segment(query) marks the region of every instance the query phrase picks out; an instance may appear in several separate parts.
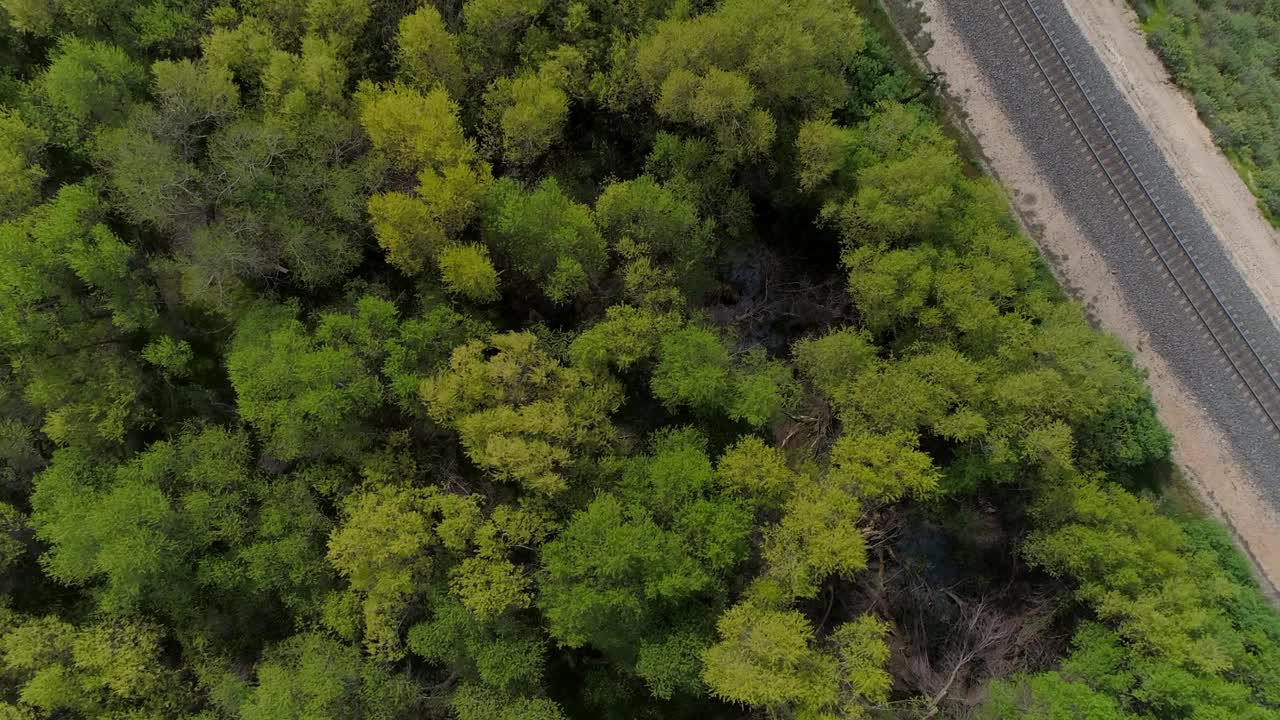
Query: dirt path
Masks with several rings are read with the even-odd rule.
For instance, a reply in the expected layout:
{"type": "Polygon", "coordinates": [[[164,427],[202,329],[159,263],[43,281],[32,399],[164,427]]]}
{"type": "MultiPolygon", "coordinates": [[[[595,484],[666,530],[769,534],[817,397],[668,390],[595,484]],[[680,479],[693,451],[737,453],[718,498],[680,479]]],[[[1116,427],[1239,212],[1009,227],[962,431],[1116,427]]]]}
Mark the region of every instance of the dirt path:
{"type": "MultiPolygon", "coordinates": [[[[1204,500],[1231,527],[1273,590],[1280,585],[1280,521],[1245,470],[1233,459],[1228,443],[1205,411],[1171,369],[1165,358],[1151,349],[1148,336],[1103,258],[1060,203],[1023,142],[1012,132],[1012,124],[996,100],[987,81],[943,11],[943,0],[924,0],[923,9],[931,18],[925,29],[934,41],[925,59],[934,69],[944,70],[950,90],[993,173],[1010,192],[1013,204],[1065,287],[1086,304],[1093,318],[1135,352],[1137,363],[1149,371],[1149,381],[1161,418],[1175,436],[1174,458],[1204,500]]],[[[1107,5],[1109,0],[1083,0],[1090,4],[1107,5]]],[[[1280,279],[1280,253],[1277,264],[1273,279],[1280,279]]],[[[1228,164],[1231,179],[1244,187],[1228,164]]]]}
{"type": "Polygon", "coordinates": [[[1147,47],[1136,13],[1122,0],[1071,0],[1064,5],[1105,64],[1112,77],[1227,250],[1231,260],[1273,319],[1280,319],[1280,234],[1262,215],[1243,180],[1214,143],[1209,129],[1201,122],[1191,101],[1174,85],[1159,58],[1147,47]]]}

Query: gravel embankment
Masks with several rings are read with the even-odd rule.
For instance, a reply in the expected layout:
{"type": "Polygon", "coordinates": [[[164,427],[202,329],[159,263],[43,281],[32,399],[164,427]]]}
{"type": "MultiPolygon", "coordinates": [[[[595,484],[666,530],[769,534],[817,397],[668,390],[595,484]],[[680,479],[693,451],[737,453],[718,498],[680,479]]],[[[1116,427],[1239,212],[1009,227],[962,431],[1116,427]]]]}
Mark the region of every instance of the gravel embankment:
{"type": "MultiPolygon", "coordinates": [[[[1182,303],[1180,293],[1146,254],[1146,240],[1133,230],[1123,208],[1118,205],[1065,120],[1059,119],[1060,110],[1009,28],[998,3],[987,0],[945,0],[946,12],[1012,123],[1046,177],[1060,202],[1074,218],[1118,281],[1138,319],[1150,334],[1152,348],[1166,358],[1226,436],[1236,457],[1264,491],[1275,508],[1280,509],[1280,446],[1273,429],[1257,412],[1198,321],[1182,303]]],[[[1247,335],[1274,370],[1280,355],[1280,331],[1241,279],[1221,245],[1138,118],[1113,83],[1104,65],[1058,0],[1036,0],[1039,7],[1085,87],[1126,150],[1143,179],[1247,335]]]]}

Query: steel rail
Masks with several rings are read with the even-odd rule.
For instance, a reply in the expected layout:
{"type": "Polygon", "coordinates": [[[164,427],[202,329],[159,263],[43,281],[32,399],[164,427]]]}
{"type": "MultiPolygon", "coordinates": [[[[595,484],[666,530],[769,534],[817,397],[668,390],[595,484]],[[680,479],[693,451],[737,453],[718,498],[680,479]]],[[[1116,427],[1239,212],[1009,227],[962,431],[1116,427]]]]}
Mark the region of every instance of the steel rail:
{"type": "MultiPolygon", "coordinates": [[[[1254,387],[1253,382],[1228,349],[1232,339],[1219,338],[1220,332],[1206,316],[1207,310],[1198,306],[1196,298],[1174,269],[1177,259],[1170,259],[1151,235],[1134,205],[1121,188],[1121,184],[1108,167],[1051,76],[1008,4],[1018,0],[996,0],[1069,121],[1130,216],[1191,308],[1256,404],[1276,430],[1280,432],[1280,413],[1270,408],[1264,398],[1267,390],[1254,387]]],[[[1146,201],[1154,211],[1199,281],[1208,292],[1213,303],[1225,318],[1229,327],[1224,329],[1234,333],[1269,383],[1273,395],[1280,396],[1280,383],[1255,348],[1142,180],[1132,162],[1080,81],[1043,17],[1032,0],[1021,0],[1054,51],[1054,55],[1114,149],[1146,201]]]]}

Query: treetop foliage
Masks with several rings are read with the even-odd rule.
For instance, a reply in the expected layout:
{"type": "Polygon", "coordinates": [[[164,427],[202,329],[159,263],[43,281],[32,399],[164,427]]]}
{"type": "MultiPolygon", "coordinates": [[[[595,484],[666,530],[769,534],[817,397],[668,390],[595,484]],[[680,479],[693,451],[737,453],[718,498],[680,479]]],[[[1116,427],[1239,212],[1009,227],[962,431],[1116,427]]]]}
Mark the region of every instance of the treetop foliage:
{"type": "Polygon", "coordinates": [[[1160,57],[1175,81],[1190,94],[1196,109],[1256,197],[1260,207],[1274,225],[1280,215],[1280,106],[1275,95],[1280,86],[1280,41],[1280,14],[1269,0],[1249,0],[1238,2],[1172,0],[1158,3],[1133,2],[1142,19],[1148,42],[1160,57]]]}
{"type": "Polygon", "coordinates": [[[1095,331],[1054,285],[993,182],[969,173],[916,75],[853,6],[838,0],[373,2],[369,0],[0,0],[0,658],[0,717],[210,720],[293,718],[516,720],[732,718],[1277,717],[1277,620],[1216,525],[1163,513],[1136,484],[1171,448],[1141,375],[1118,342],[1095,331]],[[997,663],[971,635],[992,626],[975,606],[1026,620],[997,663]]]}

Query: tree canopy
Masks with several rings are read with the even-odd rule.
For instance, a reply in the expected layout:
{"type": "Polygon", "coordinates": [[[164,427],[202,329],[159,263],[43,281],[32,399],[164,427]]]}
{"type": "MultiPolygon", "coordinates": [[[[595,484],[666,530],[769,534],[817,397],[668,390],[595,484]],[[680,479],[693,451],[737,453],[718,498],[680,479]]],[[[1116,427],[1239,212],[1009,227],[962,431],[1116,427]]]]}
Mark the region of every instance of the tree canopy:
{"type": "Polygon", "coordinates": [[[1059,290],[1010,215],[1002,188],[965,164],[927,82],[856,8],[841,0],[476,0],[424,3],[401,0],[0,0],[0,703],[0,718],[502,720],[847,720],[853,718],[1280,718],[1280,622],[1220,527],[1174,511],[1151,490],[1172,442],[1129,355],[1059,290]]]}

